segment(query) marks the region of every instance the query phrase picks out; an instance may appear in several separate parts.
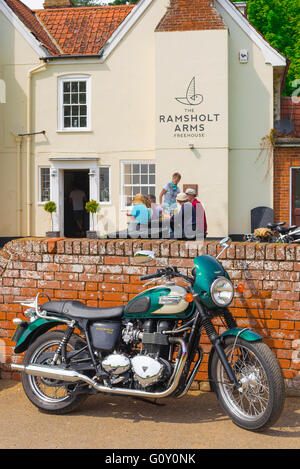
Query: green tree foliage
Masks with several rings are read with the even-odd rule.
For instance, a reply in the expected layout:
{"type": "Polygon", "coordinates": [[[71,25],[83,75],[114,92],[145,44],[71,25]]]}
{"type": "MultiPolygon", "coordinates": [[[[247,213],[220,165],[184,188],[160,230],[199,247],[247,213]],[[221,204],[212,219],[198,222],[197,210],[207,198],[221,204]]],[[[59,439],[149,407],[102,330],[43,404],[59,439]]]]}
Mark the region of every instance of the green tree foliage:
{"type": "MultiPolygon", "coordinates": [[[[300,27],[299,0],[247,0],[248,12],[248,18],[255,28],[265,37],[268,42],[291,61],[287,77],[285,94],[290,96],[296,89],[296,84],[295,80],[300,79],[300,27]]],[[[299,81],[297,86],[299,88],[299,81]]]]}

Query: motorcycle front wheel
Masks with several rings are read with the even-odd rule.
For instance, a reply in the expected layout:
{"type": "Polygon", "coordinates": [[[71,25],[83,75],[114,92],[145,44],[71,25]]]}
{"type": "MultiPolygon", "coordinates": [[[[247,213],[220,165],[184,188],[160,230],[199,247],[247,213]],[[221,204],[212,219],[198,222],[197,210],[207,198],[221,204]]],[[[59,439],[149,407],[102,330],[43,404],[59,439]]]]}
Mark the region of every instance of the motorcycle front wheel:
{"type": "MultiPolygon", "coordinates": [[[[32,403],[42,411],[46,413],[57,414],[63,414],[72,411],[87,398],[87,394],[73,394],[74,384],[64,382],[57,380],[29,375],[22,371],[22,383],[25,394],[32,403]]],[[[42,335],[34,342],[29,347],[25,355],[23,363],[25,365],[32,364],[51,365],[52,360],[64,336],[63,331],[52,331],[42,335]]],[[[75,350],[78,343],[78,337],[74,335],[69,339],[67,347],[68,352],[75,350]]],[[[58,361],[57,365],[61,364],[58,361]]]]}
{"type": "Polygon", "coordinates": [[[226,355],[240,384],[239,390],[230,381],[224,368],[216,352],[214,352],[211,362],[211,367],[210,372],[212,380],[213,388],[223,409],[236,425],[248,430],[255,431],[261,431],[273,425],[279,417],[283,409],[285,397],[285,386],[281,370],[277,361],[269,347],[264,342],[248,342],[239,337],[226,337],[224,341],[223,346],[226,355]]]}

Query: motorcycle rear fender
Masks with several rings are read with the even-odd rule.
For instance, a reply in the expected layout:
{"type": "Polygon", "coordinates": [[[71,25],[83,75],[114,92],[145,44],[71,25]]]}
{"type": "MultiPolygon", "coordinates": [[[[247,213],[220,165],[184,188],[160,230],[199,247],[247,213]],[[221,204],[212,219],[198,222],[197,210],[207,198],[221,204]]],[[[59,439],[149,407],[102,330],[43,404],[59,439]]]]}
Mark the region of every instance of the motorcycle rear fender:
{"type": "Polygon", "coordinates": [[[58,321],[43,319],[44,318],[39,318],[34,321],[27,324],[28,325],[19,339],[14,349],[14,353],[18,354],[23,352],[28,349],[29,345],[38,337],[46,332],[51,329],[59,325],[62,325],[63,323],[58,321]]]}

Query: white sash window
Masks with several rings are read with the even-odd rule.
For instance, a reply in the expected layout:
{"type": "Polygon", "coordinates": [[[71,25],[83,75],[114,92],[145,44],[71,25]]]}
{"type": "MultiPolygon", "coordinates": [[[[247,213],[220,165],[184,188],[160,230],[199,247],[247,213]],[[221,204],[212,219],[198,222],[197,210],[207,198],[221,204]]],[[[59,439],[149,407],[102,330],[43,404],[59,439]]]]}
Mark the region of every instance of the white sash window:
{"type": "Polygon", "coordinates": [[[73,75],[71,76],[66,76],[59,78],[58,88],[59,92],[58,99],[58,131],[88,131],[91,129],[90,116],[90,77],[81,75],[73,75]]]}

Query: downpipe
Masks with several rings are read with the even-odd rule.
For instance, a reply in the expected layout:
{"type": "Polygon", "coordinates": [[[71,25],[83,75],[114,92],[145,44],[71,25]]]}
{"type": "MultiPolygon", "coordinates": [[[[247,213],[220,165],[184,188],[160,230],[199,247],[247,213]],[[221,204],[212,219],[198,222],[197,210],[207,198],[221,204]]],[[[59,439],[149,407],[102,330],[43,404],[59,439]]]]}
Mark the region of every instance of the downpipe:
{"type": "Polygon", "coordinates": [[[186,344],[182,339],[176,338],[171,338],[172,342],[177,343],[181,346],[181,357],[177,364],[170,382],[170,386],[164,391],[155,393],[139,390],[103,386],[94,380],[74,370],[69,370],[61,368],[52,368],[49,366],[33,364],[31,365],[26,365],[12,364],[10,369],[17,371],[24,372],[29,375],[71,382],[77,382],[82,381],[84,382],[99,392],[102,392],[119,395],[124,395],[149,398],[165,398],[171,395],[177,388],[187,357],[187,351],[186,344]]]}

